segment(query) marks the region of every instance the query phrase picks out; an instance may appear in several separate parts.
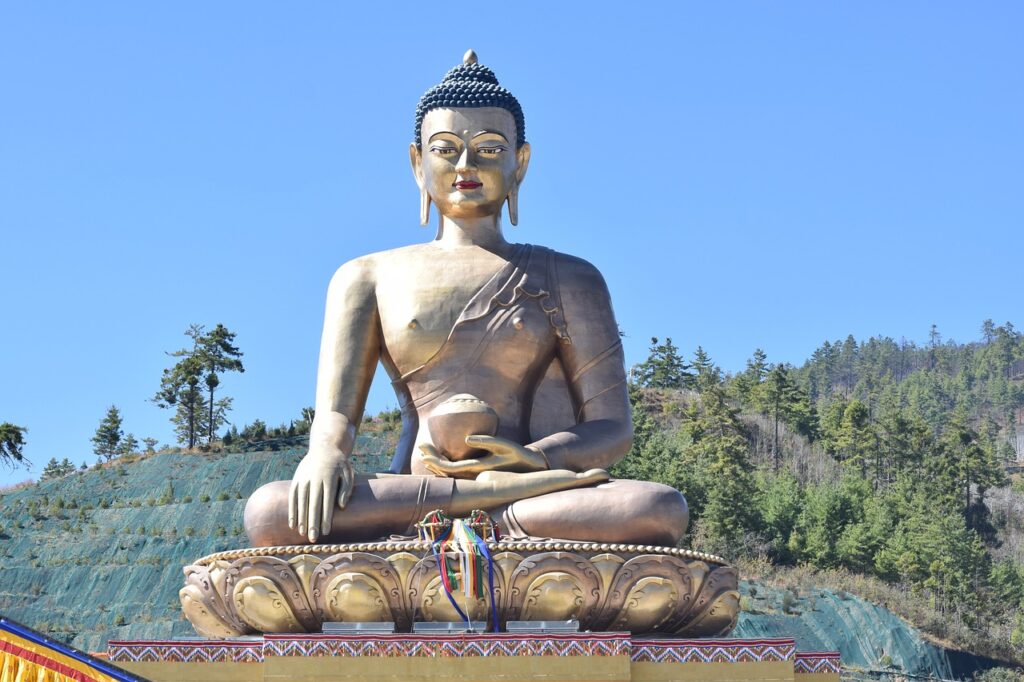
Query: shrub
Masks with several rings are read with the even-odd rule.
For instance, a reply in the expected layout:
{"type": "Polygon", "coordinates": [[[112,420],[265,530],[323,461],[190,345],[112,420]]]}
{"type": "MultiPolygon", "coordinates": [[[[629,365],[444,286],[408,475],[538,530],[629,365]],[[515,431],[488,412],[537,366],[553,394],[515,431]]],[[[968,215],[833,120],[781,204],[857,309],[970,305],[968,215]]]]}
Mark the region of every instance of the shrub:
{"type": "Polygon", "coordinates": [[[204,493],[205,494],[200,495],[199,501],[202,503],[206,503],[210,501],[210,497],[209,495],[204,493]]]}
{"type": "Polygon", "coordinates": [[[791,590],[787,589],[783,594],[782,601],[782,608],[784,613],[791,614],[793,606],[797,603],[797,597],[791,590]]]}

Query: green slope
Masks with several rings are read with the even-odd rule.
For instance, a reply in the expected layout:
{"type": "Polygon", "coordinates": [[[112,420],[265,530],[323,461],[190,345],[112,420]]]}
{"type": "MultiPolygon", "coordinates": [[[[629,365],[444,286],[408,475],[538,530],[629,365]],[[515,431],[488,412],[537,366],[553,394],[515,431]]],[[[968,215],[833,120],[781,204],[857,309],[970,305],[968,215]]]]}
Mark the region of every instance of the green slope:
{"type": "MultiPolygon", "coordinates": [[[[289,478],[306,447],[301,438],[274,444],[278,451],[205,454],[160,454],[77,473],[4,494],[0,498],[0,613],[60,638],[86,651],[104,651],[108,638],[149,638],[195,634],[182,618],[177,593],[183,583],[182,566],[203,555],[247,544],[242,525],[244,502],[250,493],[265,482],[289,478]]],[[[378,470],[387,466],[394,443],[393,433],[361,435],[355,459],[358,470],[378,470]]]]}
{"type": "Polygon", "coordinates": [[[846,593],[804,585],[795,599],[792,590],[770,586],[757,581],[741,581],[741,590],[747,610],[742,612],[733,637],[794,637],[799,651],[840,651],[845,669],[864,678],[888,677],[896,679],[917,678],[949,680],[970,678],[974,672],[998,665],[997,661],[944,648],[925,639],[919,631],[884,607],[846,593]]]}

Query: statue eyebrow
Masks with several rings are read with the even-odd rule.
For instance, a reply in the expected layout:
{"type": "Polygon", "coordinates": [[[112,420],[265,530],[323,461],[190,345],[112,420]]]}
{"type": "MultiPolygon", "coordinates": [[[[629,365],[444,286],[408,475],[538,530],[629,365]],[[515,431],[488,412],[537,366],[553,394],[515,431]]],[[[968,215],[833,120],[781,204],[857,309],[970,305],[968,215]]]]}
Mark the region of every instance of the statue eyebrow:
{"type": "Polygon", "coordinates": [[[433,141],[437,137],[443,135],[449,135],[458,138],[457,134],[451,131],[438,131],[430,136],[427,141],[429,142],[433,141]]]}
{"type": "Polygon", "coordinates": [[[499,136],[507,143],[508,141],[505,135],[498,131],[488,130],[484,130],[477,133],[473,136],[473,140],[480,136],[489,134],[499,136]]]}

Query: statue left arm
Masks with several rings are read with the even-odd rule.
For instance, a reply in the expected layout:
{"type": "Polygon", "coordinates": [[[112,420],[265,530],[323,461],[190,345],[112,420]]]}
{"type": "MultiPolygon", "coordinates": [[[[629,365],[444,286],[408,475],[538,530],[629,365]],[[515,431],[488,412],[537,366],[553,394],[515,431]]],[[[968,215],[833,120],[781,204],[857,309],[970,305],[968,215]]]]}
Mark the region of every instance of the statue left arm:
{"type": "Polygon", "coordinates": [[[551,469],[567,469],[578,472],[596,468],[607,468],[624,458],[632,445],[633,433],[621,340],[604,279],[595,267],[583,260],[559,254],[556,263],[559,292],[570,341],[559,343],[559,353],[568,387],[577,411],[577,424],[567,430],[550,435],[527,446],[543,453],[551,469]]]}

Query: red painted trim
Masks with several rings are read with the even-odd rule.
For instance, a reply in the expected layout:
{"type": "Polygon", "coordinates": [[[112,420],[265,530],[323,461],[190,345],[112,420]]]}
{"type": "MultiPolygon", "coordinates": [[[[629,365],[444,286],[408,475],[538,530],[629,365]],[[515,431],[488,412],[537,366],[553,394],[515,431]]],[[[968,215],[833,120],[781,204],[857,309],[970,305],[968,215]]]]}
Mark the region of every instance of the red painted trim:
{"type": "Polygon", "coordinates": [[[629,633],[584,633],[564,634],[556,633],[534,634],[501,633],[479,634],[462,634],[458,633],[433,635],[404,633],[385,635],[362,634],[340,635],[313,633],[311,634],[268,634],[263,637],[268,641],[372,641],[376,642],[387,641],[434,642],[491,641],[628,641],[630,637],[629,633]]]}
{"type": "Polygon", "coordinates": [[[680,646],[704,648],[709,647],[763,646],[795,646],[795,639],[789,638],[759,639],[639,639],[632,639],[632,646],[680,646]]]}
{"type": "Polygon", "coordinates": [[[23,648],[11,642],[0,640],[0,651],[6,652],[27,661],[59,673],[79,682],[101,682],[100,678],[93,677],[73,668],[43,655],[23,648]]]}
{"type": "Polygon", "coordinates": [[[262,640],[248,641],[243,642],[227,640],[108,640],[108,646],[126,646],[130,647],[137,646],[193,646],[197,647],[220,646],[244,648],[260,647],[264,646],[262,640]]]}

